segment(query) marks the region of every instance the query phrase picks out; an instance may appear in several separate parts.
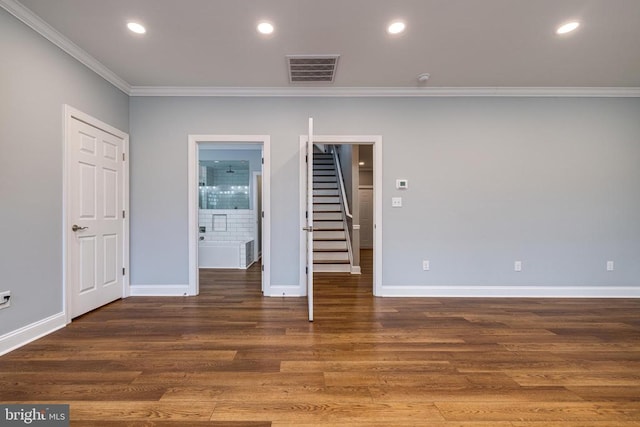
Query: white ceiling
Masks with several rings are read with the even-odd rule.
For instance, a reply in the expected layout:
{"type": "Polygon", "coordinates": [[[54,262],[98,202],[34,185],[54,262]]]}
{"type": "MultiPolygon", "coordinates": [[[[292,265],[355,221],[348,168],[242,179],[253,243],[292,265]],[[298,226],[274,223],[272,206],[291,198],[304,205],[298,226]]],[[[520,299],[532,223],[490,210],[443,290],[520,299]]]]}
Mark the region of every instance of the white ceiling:
{"type": "Polygon", "coordinates": [[[286,54],[340,54],[335,83],[321,86],[336,88],[417,88],[417,74],[431,73],[427,87],[470,88],[515,87],[524,88],[547,87],[640,88],[640,0],[19,0],[22,4],[133,87],[283,88],[292,86],[288,81],[286,54]],[[579,19],[583,24],[577,32],[559,37],[553,32],[559,24],[570,19],[579,19]],[[398,37],[386,34],[387,24],[398,17],[407,23],[407,31],[398,37]],[[255,31],[258,21],[266,19],[275,24],[276,32],[266,38],[255,31]],[[133,35],[125,28],[128,20],[138,20],[147,27],[147,35],[133,35]]]}

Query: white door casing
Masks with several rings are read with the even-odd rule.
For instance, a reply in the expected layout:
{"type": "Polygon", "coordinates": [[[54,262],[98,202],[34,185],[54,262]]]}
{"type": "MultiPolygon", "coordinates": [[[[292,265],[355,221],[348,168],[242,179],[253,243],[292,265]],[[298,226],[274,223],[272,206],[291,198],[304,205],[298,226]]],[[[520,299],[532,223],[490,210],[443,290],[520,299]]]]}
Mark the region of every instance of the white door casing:
{"type": "Polygon", "coordinates": [[[127,295],[128,277],[126,270],[128,263],[128,222],[124,217],[128,207],[128,164],[125,157],[128,147],[128,135],[70,107],[65,106],[65,218],[64,225],[65,255],[65,284],[67,321],[127,295]]]}
{"type": "Polygon", "coordinates": [[[373,188],[364,188],[360,187],[358,191],[358,198],[360,218],[360,247],[364,249],[369,249],[373,247],[373,188]]]}
{"type": "Polygon", "coordinates": [[[255,212],[255,218],[254,249],[254,254],[253,256],[256,261],[261,257],[261,253],[262,221],[262,172],[252,172],[252,186],[254,190],[252,193],[252,208],[255,212]]]}

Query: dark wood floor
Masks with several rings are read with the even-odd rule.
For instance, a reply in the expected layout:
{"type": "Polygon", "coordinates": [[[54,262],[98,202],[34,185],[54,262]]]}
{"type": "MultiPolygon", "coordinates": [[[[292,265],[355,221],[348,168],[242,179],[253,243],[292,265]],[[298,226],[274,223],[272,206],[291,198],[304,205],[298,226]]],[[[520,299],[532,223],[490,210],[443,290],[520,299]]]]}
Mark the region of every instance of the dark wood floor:
{"type": "Polygon", "coordinates": [[[202,270],[201,296],[188,298],[136,297],[117,302],[77,319],[70,326],[0,358],[0,402],[70,403],[72,425],[103,426],[320,426],[555,427],[614,427],[640,426],[640,300],[556,299],[458,299],[436,298],[404,299],[371,297],[371,254],[364,254],[364,273],[361,277],[326,274],[316,276],[315,323],[306,322],[306,299],[262,298],[259,289],[259,272],[256,267],[247,272],[202,270]]]}

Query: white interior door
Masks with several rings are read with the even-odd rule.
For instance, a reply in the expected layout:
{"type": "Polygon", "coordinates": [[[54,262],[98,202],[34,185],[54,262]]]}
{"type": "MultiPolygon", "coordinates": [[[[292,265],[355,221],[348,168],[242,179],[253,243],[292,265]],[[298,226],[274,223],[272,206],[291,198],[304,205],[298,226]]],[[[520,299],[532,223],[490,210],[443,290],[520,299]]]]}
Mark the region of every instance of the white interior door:
{"type": "Polygon", "coordinates": [[[72,118],[69,123],[67,139],[68,196],[67,207],[68,211],[67,222],[67,289],[70,294],[70,305],[71,319],[122,297],[123,293],[123,270],[124,206],[123,188],[124,176],[123,139],[76,119],[72,118]]]}
{"type": "Polygon", "coordinates": [[[313,119],[309,117],[307,148],[307,157],[306,204],[307,220],[304,229],[306,232],[306,275],[308,303],[308,317],[310,322],[313,321],[314,309],[313,295],[314,291],[313,276],[313,119]]]}

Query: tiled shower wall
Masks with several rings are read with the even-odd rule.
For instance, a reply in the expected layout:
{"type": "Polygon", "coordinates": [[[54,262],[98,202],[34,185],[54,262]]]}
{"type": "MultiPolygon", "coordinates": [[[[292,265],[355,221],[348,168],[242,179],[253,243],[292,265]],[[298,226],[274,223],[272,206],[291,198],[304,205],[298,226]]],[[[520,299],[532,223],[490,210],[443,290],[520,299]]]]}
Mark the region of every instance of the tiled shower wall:
{"type": "Polygon", "coordinates": [[[233,173],[229,173],[224,169],[219,169],[212,167],[200,166],[200,172],[199,176],[200,184],[199,190],[200,194],[200,207],[219,209],[248,209],[250,206],[249,197],[249,169],[237,169],[233,173]]]}
{"type": "Polygon", "coordinates": [[[256,223],[255,211],[251,210],[230,209],[226,210],[222,209],[199,209],[199,226],[204,226],[206,230],[205,233],[200,233],[200,236],[204,236],[205,240],[224,241],[246,241],[254,239],[256,223]],[[215,222],[216,226],[214,231],[214,214],[216,219],[215,222]],[[226,224],[226,231],[222,230],[226,224]]]}

